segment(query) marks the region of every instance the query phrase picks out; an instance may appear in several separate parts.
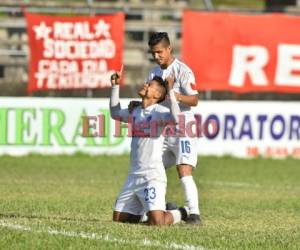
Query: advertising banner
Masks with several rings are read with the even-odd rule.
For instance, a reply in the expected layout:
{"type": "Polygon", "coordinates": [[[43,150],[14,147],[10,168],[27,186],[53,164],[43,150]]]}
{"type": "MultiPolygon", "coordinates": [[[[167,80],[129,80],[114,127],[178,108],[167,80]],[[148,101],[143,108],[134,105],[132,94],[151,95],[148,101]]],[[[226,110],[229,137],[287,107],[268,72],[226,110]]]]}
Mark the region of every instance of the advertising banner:
{"type": "Polygon", "coordinates": [[[38,15],[26,13],[26,18],[30,52],[29,78],[28,91],[43,90],[84,89],[88,89],[101,88],[110,86],[110,75],[121,68],[123,56],[124,26],[124,14],[120,13],[90,17],[86,16],[67,17],[38,15]]]}
{"type": "Polygon", "coordinates": [[[217,13],[207,12],[185,11],[183,16],[182,55],[183,61],[188,64],[195,73],[197,85],[197,89],[202,90],[244,92],[261,92],[265,91],[293,93],[300,93],[300,35],[299,31],[300,21],[300,17],[280,14],[246,15],[231,13],[217,13]]]}
{"type": "MultiPolygon", "coordinates": [[[[18,98],[2,97],[0,101],[0,154],[21,155],[30,153],[53,154],[69,154],[77,152],[82,152],[90,154],[120,154],[129,152],[131,139],[127,124],[121,124],[110,119],[109,104],[109,99],[84,99],[78,98],[74,99],[66,98],[18,98]],[[88,123],[89,133],[83,136],[83,128],[88,123]]],[[[195,123],[180,124],[187,133],[191,130],[200,132],[192,133],[191,136],[198,136],[197,150],[199,155],[212,155],[216,156],[229,155],[240,157],[253,157],[258,156],[280,158],[290,156],[300,158],[300,103],[292,102],[245,102],[223,101],[202,101],[194,110],[197,118],[195,123]]],[[[121,106],[126,108],[131,99],[121,99],[121,106]]]]}

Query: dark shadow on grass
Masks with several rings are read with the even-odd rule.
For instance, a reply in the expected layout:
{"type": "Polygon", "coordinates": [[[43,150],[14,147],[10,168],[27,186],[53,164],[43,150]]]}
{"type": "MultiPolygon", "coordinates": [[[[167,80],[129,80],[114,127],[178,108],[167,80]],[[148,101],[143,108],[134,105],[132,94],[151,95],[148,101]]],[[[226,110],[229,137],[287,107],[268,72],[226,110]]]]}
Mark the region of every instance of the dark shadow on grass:
{"type": "Polygon", "coordinates": [[[100,222],[100,220],[98,219],[93,218],[91,219],[73,218],[66,217],[52,216],[33,215],[25,215],[13,213],[3,214],[5,213],[0,213],[0,218],[15,218],[32,219],[37,219],[54,220],[69,221],[92,222],[100,222]]]}
{"type": "MultiPolygon", "coordinates": [[[[85,219],[64,217],[52,216],[32,215],[24,215],[12,213],[4,214],[5,213],[0,213],[0,219],[6,218],[27,219],[35,219],[54,220],[66,221],[81,222],[86,222],[97,223],[102,221],[98,219],[85,219]]],[[[125,223],[109,221],[117,224],[124,224],[133,225],[144,226],[149,227],[149,224],[147,222],[133,223],[125,223]]],[[[192,227],[190,226],[185,223],[183,224],[178,224],[175,226],[186,227],[192,227]]],[[[196,228],[194,225],[193,228],[196,228]]]]}

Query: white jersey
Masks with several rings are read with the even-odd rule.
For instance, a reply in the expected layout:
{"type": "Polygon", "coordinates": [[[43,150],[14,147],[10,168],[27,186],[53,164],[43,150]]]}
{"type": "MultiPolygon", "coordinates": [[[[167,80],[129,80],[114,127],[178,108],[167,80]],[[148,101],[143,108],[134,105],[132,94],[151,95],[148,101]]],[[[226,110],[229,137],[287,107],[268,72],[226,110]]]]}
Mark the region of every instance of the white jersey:
{"type": "Polygon", "coordinates": [[[128,122],[129,118],[133,119],[132,127],[134,128],[131,144],[131,151],[130,155],[131,161],[131,167],[129,175],[142,176],[148,179],[154,179],[166,181],[166,177],[165,170],[162,159],[162,151],[164,139],[162,132],[166,121],[173,121],[169,108],[159,104],[154,104],[144,109],[140,106],[134,109],[134,111],[130,115],[128,109],[120,109],[116,112],[114,112],[114,116],[119,117],[124,122],[128,122]],[[153,126],[151,130],[151,124],[156,124],[153,126]],[[155,126],[158,129],[154,129],[155,126]]]}
{"type": "MultiPolygon", "coordinates": [[[[164,79],[169,76],[175,74],[175,79],[174,86],[173,88],[175,92],[185,95],[196,95],[198,94],[197,90],[193,89],[192,85],[195,84],[195,78],[193,73],[191,69],[185,64],[179,60],[175,58],[173,62],[165,69],[163,69],[159,66],[154,67],[150,72],[147,81],[151,81],[152,80],[154,76],[159,76],[163,78],[164,79]]],[[[179,105],[181,112],[186,113],[190,111],[191,111],[191,107],[182,103],[179,103],[179,105]]]]}
{"type": "MultiPolygon", "coordinates": [[[[187,136],[175,138],[171,137],[167,137],[164,144],[163,151],[163,163],[166,168],[175,165],[187,164],[196,167],[197,161],[196,138],[194,138],[187,136]]],[[[165,69],[163,69],[159,66],[154,67],[150,72],[147,80],[149,81],[152,80],[155,75],[162,77],[164,79],[171,75],[175,76],[174,88],[173,86],[174,91],[183,95],[196,95],[199,93],[193,89],[193,84],[195,84],[195,79],[194,75],[192,71],[187,65],[175,58],[173,62],[165,69]]],[[[187,123],[195,120],[194,113],[190,106],[184,104],[179,102],[180,112],[181,110],[181,115],[184,115],[186,124],[187,123]]],[[[166,101],[162,104],[168,107],[169,103],[166,101]]]]}

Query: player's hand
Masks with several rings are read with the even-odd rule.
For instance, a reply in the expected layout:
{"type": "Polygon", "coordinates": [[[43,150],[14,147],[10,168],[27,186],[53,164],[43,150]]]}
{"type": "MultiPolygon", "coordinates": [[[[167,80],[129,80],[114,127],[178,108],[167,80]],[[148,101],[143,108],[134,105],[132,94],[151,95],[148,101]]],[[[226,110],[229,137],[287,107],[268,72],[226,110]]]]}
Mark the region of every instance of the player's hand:
{"type": "Polygon", "coordinates": [[[122,64],[120,71],[115,73],[111,75],[111,80],[110,78],[111,84],[112,86],[117,85],[121,84],[120,83],[123,71],[123,66],[122,64]]]}
{"type": "Polygon", "coordinates": [[[175,80],[175,77],[173,73],[172,75],[171,75],[167,77],[166,77],[165,81],[166,79],[168,86],[168,90],[174,89],[173,88],[175,80]]]}
{"type": "Polygon", "coordinates": [[[141,105],[141,101],[130,101],[130,103],[128,105],[128,110],[130,114],[132,113],[135,108],[141,105]]]}
{"type": "Polygon", "coordinates": [[[117,72],[111,75],[111,80],[110,78],[111,84],[112,86],[117,85],[121,84],[120,83],[120,81],[121,77],[119,72],[117,72]]]}

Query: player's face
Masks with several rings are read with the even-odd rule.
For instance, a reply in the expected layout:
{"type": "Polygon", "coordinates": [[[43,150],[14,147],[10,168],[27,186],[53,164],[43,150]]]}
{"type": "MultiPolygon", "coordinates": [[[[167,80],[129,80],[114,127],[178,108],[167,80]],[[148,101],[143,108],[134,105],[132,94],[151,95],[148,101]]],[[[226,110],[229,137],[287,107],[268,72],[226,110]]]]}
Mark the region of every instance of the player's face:
{"type": "Polygon", "coordinates": [[[138,96],[145,97],[146,95],[149,83],[144,83],[138,93],[140,95],[138,96]]]}
{"type": "Polygon", "coordinates": [[[142,87],[138,93],[140,97],[154,98],[160,95],[159,88],[157,85],[158,85],[156,81],[151,81],[148,83],[144,83],[142,87]]]}
{"type": "Polygon", "coordinates": [[[169,60],[170,62],[171,54],[171,48],[170,46],[166,46],[162,41],[154,46],[150,47],[150,51],[156,63],[160,66],[168,66],[169,60]]]}

